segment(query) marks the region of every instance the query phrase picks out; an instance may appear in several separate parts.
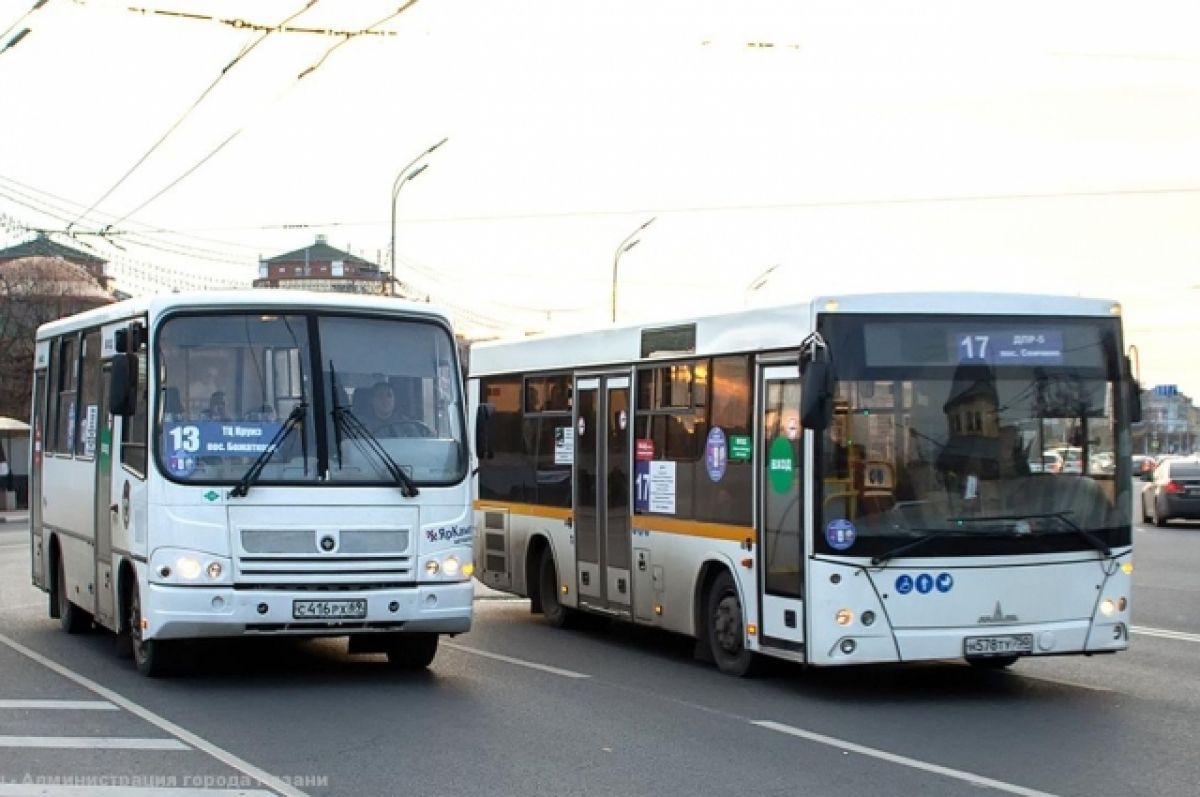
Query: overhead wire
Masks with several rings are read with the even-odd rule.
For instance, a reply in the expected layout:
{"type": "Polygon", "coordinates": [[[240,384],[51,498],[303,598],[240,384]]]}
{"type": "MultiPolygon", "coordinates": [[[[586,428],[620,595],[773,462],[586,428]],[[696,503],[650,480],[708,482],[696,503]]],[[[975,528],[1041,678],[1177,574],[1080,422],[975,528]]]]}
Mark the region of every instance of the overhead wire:
{"type": "MultiPolygon", "coordinates": [[[[250,44],[246,46],[230,61],[175,122],[159,138],[101,197],[94,202],[67,227],[70,227],[87,216],[116,191],[183,123],[204,100],[222,81],[230,71],[271,34],[270,30],[263,32],[250,44]]],[[[320,0],[307,0],[303,7],[289,16],[281,24],[285,25],[309,10],[320,0]]],[[[131,215],[132,211],[119,220],[123,221],[131,215]]],[[[150,201],[160,196],[161,192],[153,197],[150,201]]],[[[138,210],[145,206],[148,202],[140,206],[138,210]]]]}
{"type": "Polygon", "coordinates": [[[0,40],[3,40],[6,36],[20,25],[35,12],[47,3],[49,0],[37,0],[27,11],[0,34],[0,40]]]}
{"type": "MultiPolygon", "coordinates": [[[[115,226],[137,213],[172,189],[196,171],[248,128],[248,123],[234,131],[211,151],[148,199],[123,215],[109,226],[115,226]]],[[[352,38],[348,37],[327,49],[317,61],[298,74],[294,82],[290,84],[265,107],[272,107],[291,91],[304,78],[318,69],[332,53],[352,38]]],[[[415,4],[419,0],[408,0],[400,8],[368,26],[368,30],[393,19],[415,4]]],[[[310,0],[310,6],[319,0],[310,0]]]]}

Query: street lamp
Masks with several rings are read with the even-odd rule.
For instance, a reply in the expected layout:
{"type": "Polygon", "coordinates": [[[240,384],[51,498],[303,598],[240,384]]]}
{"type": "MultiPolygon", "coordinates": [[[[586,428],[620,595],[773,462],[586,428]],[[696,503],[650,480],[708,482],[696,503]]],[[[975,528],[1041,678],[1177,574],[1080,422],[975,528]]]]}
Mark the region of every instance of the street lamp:
{"type": "Polygon", "coordinates": [[[640,239],[636,239],[637,235],[655,221],[656,217],[651,217],[627,236],[617,248],[614,257],[612,279],[611,306],[612,322],[616,323],[617,291],[618,265],[622,255],[640,243],[640,239]]]}
{"type": "Polygon", "coordinates": [[[443,139],[421,152],[400,170],[395,179],[391,191],[391,204],[390,223],[391,227],[390,242],[390,265],[391,279],[388,292],[389,296],[395,294],[395,269],[396,257],[395,242],[396,220],[396,206],[398,195],[404,184],[419,176],[429,165],[423,164],[415,169],[411,169],[416,163],[433,152],[449,140],[447,136],[443,139]]]}

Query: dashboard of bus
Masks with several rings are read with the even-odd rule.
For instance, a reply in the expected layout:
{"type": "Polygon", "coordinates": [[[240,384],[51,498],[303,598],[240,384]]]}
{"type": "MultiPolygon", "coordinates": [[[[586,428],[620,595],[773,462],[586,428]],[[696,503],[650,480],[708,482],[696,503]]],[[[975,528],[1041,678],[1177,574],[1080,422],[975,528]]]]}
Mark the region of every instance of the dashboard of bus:
{"type": "Polygon", "coordinates": [[[817,553],[889,558],[899,551],[912,556],[975,556],[1098,550],[1129,545],[1131,531],[1128,414],[1120,367],[1120,326],[1116,318],[936,316],[830,316],[823,317],[820,328],[828,344],[837,378],[833,420],[817,441],[817,507],[813,546],[817,553]]]}

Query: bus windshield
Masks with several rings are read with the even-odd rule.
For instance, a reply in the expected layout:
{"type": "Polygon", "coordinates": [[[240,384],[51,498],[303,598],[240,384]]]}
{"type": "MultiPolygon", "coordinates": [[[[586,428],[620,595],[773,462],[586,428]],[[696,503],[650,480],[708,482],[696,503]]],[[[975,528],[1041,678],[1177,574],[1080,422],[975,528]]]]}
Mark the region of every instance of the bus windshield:
{"type": "Polygon", "coordinates": [[[1131,524],[1129,440],[1117,432],[1124,408],[1119,369],[1119,326],[1116,319],[935,317],[910,318],[827,317],[823,323],[838,378],[833,422],[818,442],[819,523],[813,543],[817,552],[886,558],[894,556],[963,556],[1097,550],[1129,544],[1131,524]]]}
{"type": "Polygon", "coordinates": [[[465,477],[467,461],[462,407],[453,338],[437,323],[408,318],[301,313],[273,314],[259,311],[173,315],[162,323],[158,337],[158,431],[155,437],[160,468],[170,479],[190,483],[236,483],[283,429],[285,420],[296,410],[302,420],[266,461],[253,483],[397,484],[396,465],[411,482],[424,485],[454,484],[465,477]]]}

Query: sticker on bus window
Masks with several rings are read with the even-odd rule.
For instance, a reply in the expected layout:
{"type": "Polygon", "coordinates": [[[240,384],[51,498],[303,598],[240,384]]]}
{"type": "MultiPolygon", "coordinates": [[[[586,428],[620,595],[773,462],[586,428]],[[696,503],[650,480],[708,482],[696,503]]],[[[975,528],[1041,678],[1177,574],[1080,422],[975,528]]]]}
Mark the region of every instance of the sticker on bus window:
{"type": "Polygon", "coordinates": [[[705,450],[705,464],[708,477],[714,483],[721,481],[726,472],[727,453],[726,436],[723,430],[715,425],[708,433],[705,450]]]}
{"type": "Polygon", "coordinates": [[[846,519],[837,519],[830,522],[827,526],[825,533],[826,540],[829,546],[835,550],[842,551],[849,549],[855,543],[857,534],[854,524],[846,519]]]}

